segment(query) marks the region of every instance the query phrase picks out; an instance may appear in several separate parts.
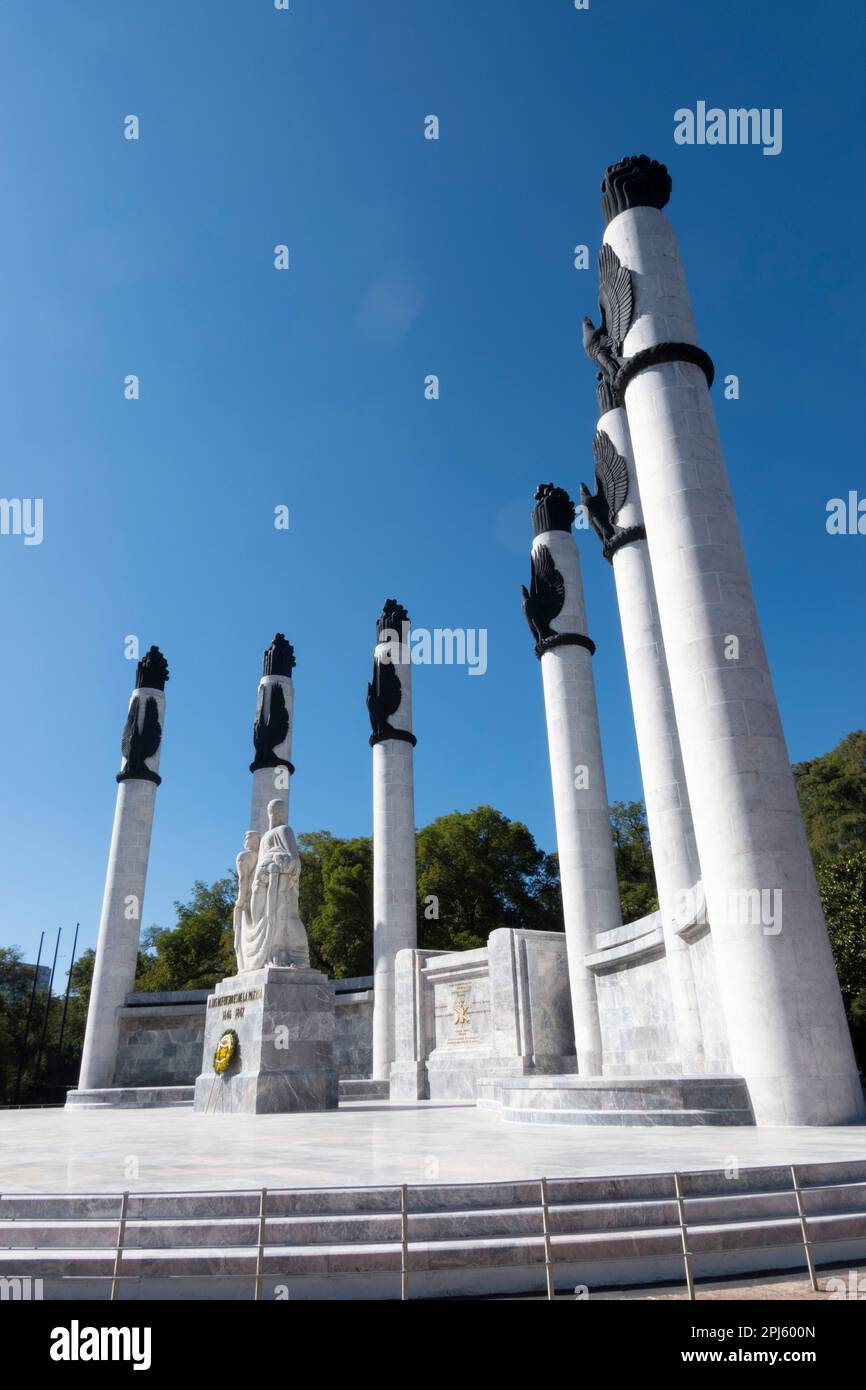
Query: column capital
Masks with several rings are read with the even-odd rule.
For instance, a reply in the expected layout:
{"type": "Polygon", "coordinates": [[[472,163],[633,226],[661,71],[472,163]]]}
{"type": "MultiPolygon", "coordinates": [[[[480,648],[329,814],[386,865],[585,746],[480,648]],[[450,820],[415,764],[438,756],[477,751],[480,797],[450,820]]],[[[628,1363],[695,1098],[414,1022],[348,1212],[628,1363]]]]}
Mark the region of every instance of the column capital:
{"type": "Polygon", "coordinates": [[[672,181],[666,166],[644,154],[627,156],[618,162],[607,167],[601,185],[601,208],[606,226],[623,211],[639,207],[664,208],[669,200],[672,188],[672,181]]]}
{"type": "Polygon", "coordinates": [[[169,670],[167,660],[156,646],[152,645],[137,665],[135,685],[136,689],[145,688],[163,691],[166,683],[169,678],[169,670]]]}
{"type": "Polygon", "coordinates": [[[386,599],[381,613],[376,620],[376,629],[377,641],[382,641],[383,633],[388,632],[396,633],[402,636],[404,629],[404,624],[408,627],[410,622],[407,609],[395,599],[386,599]]]}
{"type": "Polygon", "coordinates": [[[263,676],[276,675],[292,678],[292,673],[296,663],[293,645],[287,641],[283,633],[277,633],[271,643],[265,650],[263,654],[263,676]]]}
{"type": "Polygon", "coordinates": [[[521,586],[523,612],[535,642],[535,651],[539,661],[545,653],[563,646],[581,646],[594,655],[595,645],[581,630],[585,620],[577,547],[572,531],[576,511],[574,502],[564,489],[549,483],[538,486],[535,495],[536,505],[532,512],[533,534],[530,587],[521,586]],[[564,630],[551,626],[556,621],[567,624],[564,630]]]}
{"type": "Polygon", "coordinates": [[[162,782],[158,770],[164,708],[164,688],[169,676],[167,660],[155,645],[137,663],[135,686],[130,702],[121,742],[121,769],[116,775],[116,783],[139,780],[151,782],[158,786],[162,782]]]}
{"type": "Polygon", "coordinates": [[[533,536],[538,536],[549,531],[560,530],[570,534],[575,518],[576,512],[574,503],[567,491],[550,483],[538,485],[534,497],[536,504],[532,512],[533,536]]]}
{"type": "Polygon", "coordinates": [[[381,613],[376,621],[377,644],[373,659],[372,678],[367,687],[366,703],[372,731],[369,741],[371,747],[388,740],[404,742],[415,748],[417,740],[411,729],[411,703],[409,697],[411,686],[411,655],[408,647],[410,623],[407,609],[395,599],[386,599],[381,613]],[[398,723],[391,722],[396,718],[400,719],[398,723]]]}

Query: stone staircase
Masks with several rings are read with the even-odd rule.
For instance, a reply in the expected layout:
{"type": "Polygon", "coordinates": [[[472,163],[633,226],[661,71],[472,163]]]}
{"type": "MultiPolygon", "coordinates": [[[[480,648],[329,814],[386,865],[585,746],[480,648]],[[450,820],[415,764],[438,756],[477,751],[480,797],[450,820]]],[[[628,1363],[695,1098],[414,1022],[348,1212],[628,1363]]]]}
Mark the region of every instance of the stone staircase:
{"type": "Polygon", "coordinates": [[[476,1083],[476,1101],[479,1108],[495,1110],[507,1121],[522,1123],[619,1126],[717,1126],[754,1126],[754,1119],[745,1080],[736,1076],[708,1077],[608,1077],[584,1079],[577,1075],[482,1078],[476,1083]]]}
{"type": "MultiPolygon", "coordinates": [[[[114,1088],[105,1090],[71,1091],[67,1094],[66,1107],[80,1109],[137,1109],[193,1106],[195,1085],[165,1086],[114,1088]]],[[[340,1101],[373,1099],[389,1100],[389,1082],[369,1079],[352,1079],[339,1081],[339,1097],[340,1101]]]]}
{"type": "MultiPolygon", "coordinates": [[[[400,1187],[272,1190],[266,1194],[261,1298],[396,1299],[401,1290],[401,1191],[400,1187]]],[[[409,1297],[545,1292],[545,1257],[539,1181],[407,1187],[409,1297]]],[[[130,1194],[120,1267],[119,1299],[248,1299],[254,1296],[260,1228],[260,1191],[130,1194]]],[[[547,1181],[553,1266],[557,1290],[684,1280],[680,1231],[671,1173],[617,1177],[552,1178],[547,1181]]],[[[805,1257],[789,1167],[745,1169],[729,1178],[722,1171],[680,1174],[696,1278],[774,1269],[805,1269],[805,1257]]],[[[115,1265],[121,1194],[93,1195],[5,1195],[0,1198],[0,1278],[41,1279],[45,1299],[108,1299],[115,1265]]],[[[823,1264],[866,1260],[866,1161],[802,1166],[798,1171],[816,1261],[823,1264]]]]}

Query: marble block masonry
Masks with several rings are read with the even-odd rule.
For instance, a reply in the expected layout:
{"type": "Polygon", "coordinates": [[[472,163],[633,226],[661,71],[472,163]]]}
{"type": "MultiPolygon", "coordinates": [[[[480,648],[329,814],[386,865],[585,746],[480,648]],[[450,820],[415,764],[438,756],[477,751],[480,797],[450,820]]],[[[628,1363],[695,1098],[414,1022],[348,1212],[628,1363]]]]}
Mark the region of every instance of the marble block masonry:
{"type": "Polygon", "coordinates": [[[338,1079],[334,1061],[335,1020],[334,995],[325,976],[316,970],[271,966],[224,979],[208,999],[204,1036],[204,1069],[195,1083],[195,1110],[207,1113],[275,1113],[320,1111],[338,1107],[338,1079]],[[221,1037],[229,1026],[238,1037],[238,1062],[219,1075],[214,1071],[213,1060],[221,1037]]]}
{"type": "Polygon", "coordinates": [[[758,1124],[846,1123],[864,1118],[864,1102],[816,884],[710,396],[713,366],[699,342],[677,240],[664,212],[672,187],[664,166],[640,155],[608,168],[602,186],[604,244],[631,282],[635,313],[621,344],[598,354],[602,371],[617,357],[613,386],[627,414],[672,697],[712,936],[715,971],[734,1069],[746,1079],[758,1124]],[[762,905],[772,899],[772,921],[762,905]]]}
{"type": "Polygon", "coordinates": [[[597,390],[600,416],[593,446],[596,465],[596,494],[581,484],[581,499],[614,574],[664,937],[673,1015],[670,1023],[678,1045],[670,1069],[699,1073],[727,1061],[727,1056],[713,1057],[705,1045],[689,947],[677,933],[700,879],[700,868],[664,649],[626,413],[602,375],[597,390]]]}
{"type": "Polygon", "coordinates": [[[602,1074],[603,1052],[595,983],[584,958],[594,948],[596,933],[618,929],[622,921],[592,664],[595,646],[588,633],[578,550],[572,532],[576,508],[566,492],[549,483],[539,486],[532,515],[533,533],[530,589],[523,589],[523,608],[533,636],[543,682],[565,930],[578,1067],[583,1076],[602,1074]]]}

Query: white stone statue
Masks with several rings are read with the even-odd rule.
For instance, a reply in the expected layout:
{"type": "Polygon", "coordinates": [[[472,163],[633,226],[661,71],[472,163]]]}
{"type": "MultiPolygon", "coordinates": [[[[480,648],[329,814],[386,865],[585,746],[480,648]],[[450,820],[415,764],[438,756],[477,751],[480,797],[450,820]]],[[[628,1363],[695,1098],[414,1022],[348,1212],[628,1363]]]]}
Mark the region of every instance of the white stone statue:
{"type": "Polygon", "coordinates": [[[250,831],[245,837],[245,849],[237,858],[239,888],[234,913],[235,947],[239,973],[245,973],[271,965],[294,967],[309,967],[309,950],[306,932],[299,915],[298,902],[301,862],[294,833],[287,823],[287,803],[278,799],[267,804],[269,829],[260,836],[250,831]]]}
{"type": "Polygon", "coordinates": [[[259,833],[251,831],[244,836],[244,848],[236,859],[238,886],[238,892],[233,914],[234,948],[240,972],[244,969],[243,956],[243,940],[245,919],[249,927],[249,917],[252,882],[258,859],[258,854],[261,837],[259,833]]]}

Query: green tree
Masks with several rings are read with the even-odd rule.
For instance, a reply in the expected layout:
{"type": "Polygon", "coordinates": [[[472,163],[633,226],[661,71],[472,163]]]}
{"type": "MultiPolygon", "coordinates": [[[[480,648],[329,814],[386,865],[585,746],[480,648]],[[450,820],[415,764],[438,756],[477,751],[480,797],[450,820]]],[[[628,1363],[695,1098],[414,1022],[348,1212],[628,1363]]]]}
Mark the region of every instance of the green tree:
{"type": "Polygon", "coordinates": [[[610,809],[611,824],[615,853],[616,868],[624,922],[631,923],[658,909],[658,899],[645,809],[643,801],[632,802],[615,802],[610,809]]]}
{"type": "Polygon", "coordinates": [[[175,903],[178,924],[172,929],[151,928],[144,934],[135,984],[137,991],[158,991],[209,988],[227,975],[235,973],[236,967],[233,949],[233,907],[237,892],[236,875],[229,875],[210,886],[199,880],[194,883],[189,903],[175,903]]]}
{"type": "Polygon", "coordinates": [[[819,757],[794,764],[793,771],[832,948],[854,1043],[861,1066],[866,1064],[866,731],[856,730],[845,737],[835,748],[819,757]]]}
{"type": "Polygon", "coordinates": [[[858,730],[847,735],[835,749],[818,757],[792,765],[809,844],[816,862],[846,850],[866,847],[866,731],[858,730]]]}
{"type": "Polygon", "coordinates": [[[19,947],[0,947],[0,1099],[4,1102],[12,1101],[21,1051],[25,1021],[33,982],[33,971],[27,971],[19,947]]]}
{"type": "Polygon", "coordinates": [[[366,837],[344,840],[326,832],[303,834],[298,841],[302,861],[300,913],[308,934],[311,962],[334,979],[372,973],[372,841],[366,837]]]}
{"type": "Polygon", "coordinates": [[[558,872],[555,859],[538,848],[528,828],[486,805],[467,813],[453,812],[432,822],[417,834],[417,872],[419,907],[419,945],[431,949],[467,950],[485,945],[490,932],[502,926],[562,930],[562,921],[558,890],[558,872]]]}
{"type": "Polygon", "coordinates": [[[866,847],[839,853],[835,857],[820,860],[816,866],[816,875],[837,971],[857,1053],[862,1065],[866,1060],[866,847]]]}
{"type": "Polygon", "coordinates": [[[66,1091],[77,1079],[86,1018],[87,994],[82,995],[81,982],[92,974],[93,951],[88,952],[73,965],[68,1005],[61,1049],[60,1036],[64,1010],[65,977],[56,978],[50,1000],[46,989],[39,989],[33,997],[32,1017],[24,1046],[33,982],[33,966],[24,964],[19,947],[0,948],[0,1103],[14,1103],[19,1062],[23,1060],[19,1101],[24,1104],[62,1102],[66,1091]],[[40,1057],[37,1051],[45,1025],[45,1044],[40,1057]]]}

